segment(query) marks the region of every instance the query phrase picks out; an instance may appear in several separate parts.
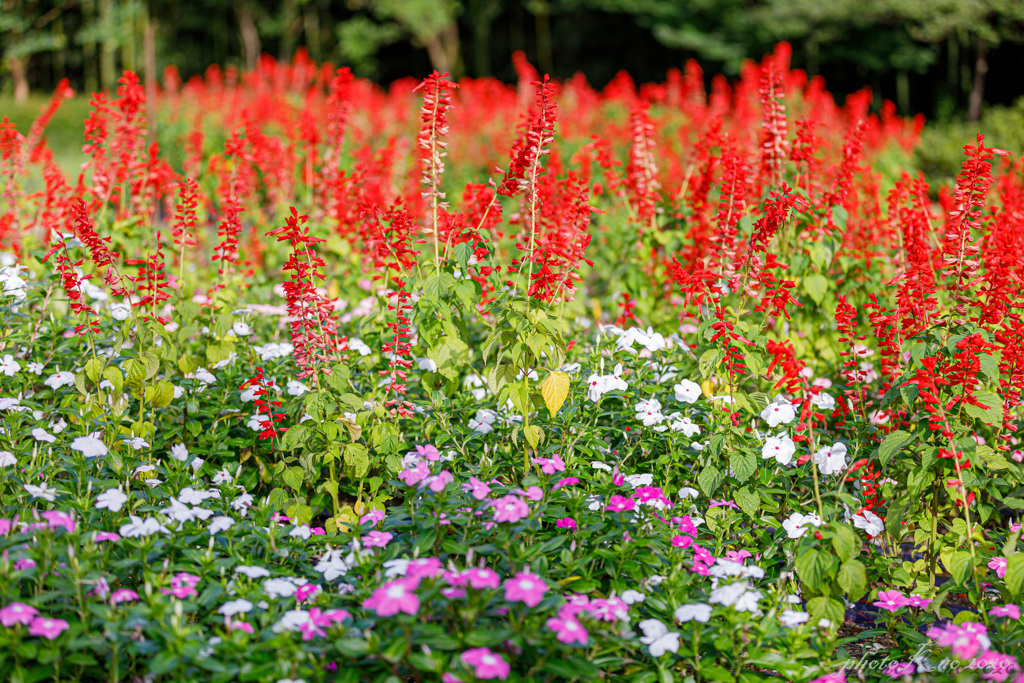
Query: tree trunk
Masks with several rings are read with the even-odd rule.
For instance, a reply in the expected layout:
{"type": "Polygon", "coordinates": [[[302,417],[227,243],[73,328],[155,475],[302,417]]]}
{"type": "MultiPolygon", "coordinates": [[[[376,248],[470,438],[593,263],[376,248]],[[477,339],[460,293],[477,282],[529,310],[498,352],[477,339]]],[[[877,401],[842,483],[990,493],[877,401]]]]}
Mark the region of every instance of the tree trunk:
{"type": "Polygon", "coordinates": [[[27,99],[29,95],[29,85],[27,77],[28,56],[24,57],[13,57],[8,60],[14,86],[14,96],[16,104],[23,104],[27,99]]]}
{"type": "Polygon", "coordinates": [[[433,68],[442,73],[449,73],[452,78],[458,78],[461,74],[460,48],[457,24],[453,21],[439,33],[423,43],[433,68]]]}
{"type": "Polygon", "coordinates": [[[984,96],[985,82],[988,70],[988,43],[986,39],[979,37],[972,85],[969,99],[968,120],[976,123],[980,118],[984,96]]]}
{"type": "Polygon", "coordinates": [[[259,33],[251,9],[247,0],[238,0],[235,4],[235,9],[239,24],[239,31],[246,68],[249,72],[254,70],[258,64],[261,48],[259,33]]]}
{"type": "Polygon", "coordinates": [[[554,71],[552,41],[550,26],[550,19],[547,2],[542,0],[537,5],[535,12],[535,33],[537,45],[538,65],[542,74],[550,74],[554,71]]]}

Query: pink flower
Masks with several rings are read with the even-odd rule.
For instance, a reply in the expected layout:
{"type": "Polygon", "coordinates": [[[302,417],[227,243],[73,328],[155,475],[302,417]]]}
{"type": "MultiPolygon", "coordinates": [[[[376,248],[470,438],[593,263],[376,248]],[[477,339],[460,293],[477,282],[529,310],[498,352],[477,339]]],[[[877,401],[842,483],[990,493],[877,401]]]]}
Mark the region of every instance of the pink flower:
{"type": "Polygon", "coordinates": [[[420,605],[419,599],[414,592],[419,584],[419,578],[402,578],[385,583],[374,591],[371,597],[364,601],[362,607],[374,610],[378,616],[383,617],[393,616],[401,612],[412,615],[416,614],[420,605]]]}
{"type": "Polygon", "coordinates": [[[533,463],[540,466],[542,473],[550,475],[554,474],[557,472],[564,472],[566,468],[563,459],[557,454],[550,458],[534,458],[533,463]]]}
{"type": "Polygon", "coordinates": [[[925,609],[929,606],[932,600],[915,595],[911,595],[906,598],[906,605],[908,606],[925,609]]]}
{"type": "Polygon", "coordinates": [[[463,683],[462,680],[449,673],[445,673],[442,677],[442,683],[463,683]]]}
{"type": "Polygon", "coordinates": [[[544,497],[544,491],[540,487],[536,486],[531,486],[522,494],[528,499],[534,502],[540,502],[544,497]]]}
{"type": "Polygon", "coordinates": [[[934,639],[940,647],[950,647],[953,656],[959,659],[972,659],[980,652],[987,649],[991,643],[987,636],[987,629],[984,624],[972,622],[963,622],[960,626],[951,625],[944,627],[933,627],[927,632],[928,636],[934,639]]]}
{"type": "Polygon", "coordinates": [[[559,519],[556,522],[556,527],[562,529],[569,529],[573,530],[577,529],[577,524],[575,520],[569,516],[565,518],[559,519]]]}
{"type": "Polygon", "coordinates": [[[705,577],[710,575],[710,567],[706,565],[699,562],[696,562],[689,568],[691,572],[695,573],[701,576],[705,576],[705,577]]]}
{"type": "Polygon", "coordinates": [[[477,500],[483,500],[490,494],[491,490],[490,486],[486,483],[481,481],[475,477],[470,476],[470,482],[462,484],[463,489],[468,492],[477,500]]]}
{"type": "Polygon", "coordinates": [[[1020,667],[1013,655],[1001,654],[995,651],[990,650],[984,652],[971,663],[968,668],[975,669],[982,672],[981,680],[1005,681],[1014,671],[1020,671],[1020,667]]]}
{"type": "Polygon", "coordinates": [[[14,602],[0,610],[0,624],[8,628],[12,627],[16,624],[26,625],[30,624],[33,618],[38,614],[38,610],[28,605],[18,602],[14,602]]]}
{"type": "Polygon", "coordinates": [[[1007,563],[1006,559],[1002,557],[994,557],[987,565],[988,568],[995,570],[999,578],[1005,578],[1007,563]]]}
{"type": "Polygon", "coordinates": [[[171,595],[179,599],[184,599],[188,597],[198,595],[196,590],[190,586],[176,586],[178,587],[166,588],[162,588],[161,591],[164,595],[171,595]]]}
{"type": "Polygon", "coordinates": [[[397,477],[408,486],[415,485],[430,475],[430,468],[423,462],[418,462],[415,467],[402,471],[397,477]]]}
{"type": "Polygon", "coordinates": [[[719,500],[711,499],[710,503],[709,508],[720,507],[729,507],[736,510],[740,510],[737,504],[730,500],[719,500]]]}
{"type": "Polygon", "coordinates": [[[443,566],[440,560],[434,557],[424,557],[410,561],[405,574],[406,578],[432,578],[441,573],[443,566]]]}
{"type": "Polygon", "coordinates": [[[588,633],[576,619],[572,618],[549,618],[546,623],[547,628],[555,632],[558,641],[566,644],[570,644],[578,642],[582,645],[586,645],[588,641],[588,633]]]}
{"type": "Polygon", "coordinates": [[[464,663],[472,669],[476,678],[483,680],[496,679],[504,680],[510,675],[510,666],[501,656],[486,648],[475,648],[462,653],[461,658],[464,663]]]}
{"type": "Polygon", "coordinates": [[[717,559],[707,550],[698,544],[693,546],[694,559],[699,562],[705,564],[710,565],[714,563],[717,559]]]}
{"type": "Polygon", "coordinates": [[[297,587],[295,594],[296,601],[299,603],[303,602],[308,598],[320,591],[320,587],[314,584],[304,584],[304,585],[297,587]]]}
{"type": "Polygon", "coordinates": [[[228,629],[231,631],[240,630],[250,635],[254,633],[254,627],[250,624],[246,622],[242,621],[233,621],[228,624],[228,629]]]}
{"type": "Polygon", "coordinates": [[[76,527],[74,519],[70,514],[55,510],[40,513],[40,517],[47,521],[50,528],[54,530],[59,527],[63,527],[68,533],[73,533],[76,527]]]}
{"type": "Polygon", "coordinates": [[[269,521],[276,522],[282,522],[280,523],[291,521],[290,517],[286,516],[279,512],[277,512],[269,518],[269,521]]]}
{"type": "Polygon", "coordinates": [[[589,611],[591,615],[595,618],[603,621],[612,622],[619,620],[624,620],[628,618],[628,605],[619,597],[614,594],[606,599],[595,599],[591,601],[589,611]]]}
{"type": "Polygon", "coordinates": [[[393,537],[393,535],[389,532],[382,532],[374,530],[363,536],[363,544],[367,547],[386,547],[393,537]]]}
{"type": "Polygon", "coordinates": [[[916,671],[916,666],[910,662],[891,662],[888,666],[882,673],[892,678],[900,678],[914,674],[916,671]]]}
{"type": "Polygon", "coordinates": [[[471,587],[475,589],[497,589],[500,584],[500,578],[498,574],[492,570],[487,568],[471,568],[466,570],[462,573],[467,579],[471,587]]]}
{"type": "Polygon", "coordinates": [[[422,446],[418,445],[414,447],[417,455],[430,461],[438,461],[440,458],[440,454],[436,447],[432,445],[424,445],[422,446]]]}
{"type": "Polygon", "coordinates": [[[512,578],[504,581],[505,599],[510,602],[519,601],[532,608],[539,604],[548,589],[547,584],[538,576],[528,571],[520,571],[512,578]]]}
{"type": "Polygon", "coordinates": [[[550,490],[554,492],[562,488],[567,486],[571,486],[579,483],[579,479],[575,477],[566,477],[561,479],[552,486],[550,490]]]}
{"type": "Polygon", "coordinates": [[[586,595],[578,594],[569,594],[565,596],[567,602],[560,607],[558,611],[558,615],[560,619],[575,619],[579,613],[589,611],[591,605],[590,600],[586,595]]]}
{"type": "Polygon", "coordinates": [[[994,607],[989,611],[989,615],[995,617],[1007,617],[1015,620],[1019,620],[1021,616],[1020,608],[1014,604],[1008,604],[994,607]]]}
{"type": "Polygon", "coordinates": [[[625,477],[621,473],[617,464],[613,467],[612,478],[613,484],[617,487],[621,487],[625,482],[625,477]]]}
{"type": "Polygon", "coordinates": [[[507,495],[492,503],[494,514],[494,521],[500,523],[508,522],[513,523],[518,522],[529,514],[529,507],[523,500],[514,495],[507,495]]]}
{"type": "Polygon", "coordinates": [[[692,544],[694,539],[690,536],[686,535],[677,535],[672,538],[672,546],[683,549],[689,548],[692,544]]]}
{"type": "Polygon", "coordinates": [[[738,551],[727,551],[725,555],[726,559],[730,561],[742,564],[745,559],[752,557],[750,552],[742,549],[738,551]]]}
{"type": "Polygon", "coordinates": [[[321,527],[311,527],[310,529],[311,535],[326,535],[326,530],[321,527]]]}
{"type": "Polygon", "coordinates": [[[31,621],[28,631],[30,635],[43,637],[49,640],[53,640],[58,637],[61,633],[69,628],[69,623],[63,620],[43,617],[36,617],[31,621]]]}
{"type": "Polygon", "coordinates": [[[908,605],[907,599],[901,592],[894,590],[888,591],[879,591],[877,601],[873,603],[874,606],[893,612],[899,611],[897,610],[908,605]]]}
{"type": "Polygon", "coordinates": [[[846,683],[847,680],[844,672],[840,672],[838,673],[833,673],[822,676],[812,680],[808,683],[846,683]]]}
{"type": "Polygon", "coordinates": [[[17,571],[18,570],[30,569],[36,567],[35,561],[28,558],[21,558],[16,561],[13,566],[13,569],[17,571]]]}
{"type": "Polygon", "coordinates": [[[613,495],[604,509],[605,511],[618,512],[624,512],[633,510],[635,507],[635,501],[630,498],[627,498],[620,495],[613,495]]]}
{"type": "Polygon", "coordinates": [[[171,585],[176,587],[183,586],[193,587],[197,586],[200,580],[200,577],[184,572],[180,572],[171,579],[171,585]]]}
{"type": "Polygon", "coordinates": [[[138,600],[139,596],[136,592],[128,589],[118,589],[111,594],[110,601],[112,605],[116,605],[125,602],[138,600]]]}
{"type": "Polygon", "coordinates": [[[384,519],[386,515],[383,510],[372,510],[361,517],[360,524],[368,524],[375,525],[384,519]]]}
{"type": "Polygon", "coordinates": [[[443,470],[437,475],[429,478],[428,488],[435,493],[440,493],[444,491],[447,485],[454,480],[453,476],[448,470],[443,470]]]}
{"type": "Polygon", "coordinates": [[[110,532],[99,532],[94,535],[93,541],[98,543],[108,541],[117,541],[121,539],[120,535],[116,533],[110,532]]]}
{"type": "Polygon", "coordinates": [[[6,536],[14,528],[16,524],[16,520],[0,519],[0,536],[6,536]]]}
{"type": "Polygon", "coordinates": [[[635,490],[632,497],[644,504],[652,503],[659,504],[664,507],[670,507],[674,504],[664,495],[663,491],[660,487],[648,486],[641,486],[635,490]]]}

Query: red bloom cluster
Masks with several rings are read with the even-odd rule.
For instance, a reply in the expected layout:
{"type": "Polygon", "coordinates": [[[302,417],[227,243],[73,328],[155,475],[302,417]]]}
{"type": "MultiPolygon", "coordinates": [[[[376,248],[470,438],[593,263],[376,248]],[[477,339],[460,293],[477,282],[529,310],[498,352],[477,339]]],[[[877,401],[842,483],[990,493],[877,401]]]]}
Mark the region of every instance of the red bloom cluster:
{"type": "Polygon", "coordinates": [[[240,392],[253,387],[254,403],[258,414],[264,416],[261,422],[260,440],[271,439],[282,435],[287,431],[287,427],[276,427],[278,423],[286,419],[286,414],[279,412],[274,412],[272,408],[282,406],[281,401],[276,399],[268,401],[265,397],[274,385],[273,381],[266,379],[262,367],[257,367],[255,376],[247,380],[239,387],[240,392]]]}

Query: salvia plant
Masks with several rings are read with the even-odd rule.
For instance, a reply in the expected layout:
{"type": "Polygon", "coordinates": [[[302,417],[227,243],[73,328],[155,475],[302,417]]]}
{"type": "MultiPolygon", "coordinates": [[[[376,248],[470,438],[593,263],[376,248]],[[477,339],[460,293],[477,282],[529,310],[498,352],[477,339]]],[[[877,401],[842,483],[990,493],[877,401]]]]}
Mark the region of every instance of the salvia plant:
{"type": "Polygon", "coordinates": [[[930,187],[908,162],[924,122],[897,117],[891,103],[874,112],[866,89],[837,104],[819,79],[790,68],[787,45],[730,81],[706,78],[694,62],[657,84],[636,85],[622,73],[600,92],[578,77],[559,83],[516,56],[517,85],[431,74],[383,89],[299,54],[291,64],[264,59],[252,73],[214,67],[186,83],[168,69],[154,103],[129,71],[111,95],[93,94],[77,176],[58,167],[44,130],[71,89],[64,82],[28,132],[0,124],[0,676],[10,681],[594,681],[1024,680],[1018,655],[1022,638],[1024,459],[1019,430],[1024,371],[1024,161],[977,138],[966,142],[962,171],[953,187],[930,187]]]}

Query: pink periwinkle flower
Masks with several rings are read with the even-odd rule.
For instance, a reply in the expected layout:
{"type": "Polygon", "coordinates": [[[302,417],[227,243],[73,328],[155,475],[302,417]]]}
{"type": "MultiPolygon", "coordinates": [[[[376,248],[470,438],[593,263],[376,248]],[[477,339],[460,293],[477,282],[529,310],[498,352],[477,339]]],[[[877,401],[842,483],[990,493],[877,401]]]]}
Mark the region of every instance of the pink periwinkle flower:
{"type": "Polygon", "coordinates": [[[900,678],[914,674],[916,671],[916,666],[911,662],[891,662],[882,673],[892,678],[900,678]]]}
{"type": "Polygon", "coordinates": [[[635,500],[619,495],[613,495],[605,507],[605,511],[618,512],[624,512],[633,510],[635,507],[635,500]]]}
{"type": "Polygon", "coordinates": [[[244,621],[231,621],[228,625],[228,629],[231,631],[239,630],[251,635],[254,633],[254,629],[253,625],[244,621]]]}
{"type": "Polygon", "coordinates": [[[999,578],[1005,578],[1007,567],[1007,560],[1002,557],[995,557],[987,564],[987,568],[995,570],[999,578]]]}
{"type": "Polygon", "coordinates": [[[903,607],[908,606],[907,598],[901,592],[894,590],[887,591],[879,591],[877,599],[872,605],[891,612],[896,612],[903,607]]]}
{"type": "Polygon", "coordinates": [[[549,618],[546,623],[547,628],[555,632],[557,640],[565,644],[579,643],[582,645],[586,645],[588,641],[588,633],[584,627],[574,618],[549,618]]]}
{"type": "Polygon", "coordinates": [[[453,476],[448,470],[442,470],[438,475],[428,478],[428,488],[435,493],[440,493],[444,491],[448,484],[455,480],[453,476]]]}
{"type": "Polygon", "coordinates": [[[594,618],[604,621],[611,622],[627,619],[629,606],[619,597],[614,594],[606,599],[597,598],[591,601],[589,611],[594,618]]]}
{"type": "Polygon", "coordinates": [[[717,559],[706,549],[699,545],[694,545],[693,548],[694,557],[698,562],[709,565],[713,564],[717,559]]]}
{"type": "Polygon", "coordinates": [[[69,628],[69,623],[63,620],[45,617],[35,617],[29,625],[28,634],[45,638],[49,640],[53,640],[58,637],[61,633],[69,628]]]}
{"type": "Polygon", "coordinates": [[[129,589],[118,589],[111,594],[110,601],[113,606],[125,602],[139,600],[139,594],[129,589]]]}
{"type": "Polygon", "coordinates": [[[706,577],[710,575],[710,568],[709,566],[699,562],[695,562],[694,564],[689,567],[690,571],[698,575],[706,577]]]}
{"type": "Polygon", "coordinates": [[[434,557],[423,557],[410,561],[405,574],[406,578],[433,578],[437,576],[442,572],[443,566],[440,560],[434,557]]]}
{"type": "Polygon", "coordinates": [[[462,573],[467,579],[471,587],[478,590],[487,589],[497,589],[500,584],[500,578],[498,574],[491,569],[483,567],[484,568],[471,568],[466,570],[462,573]]]}
{"type": "Polygon", "coordinates": [[[20,602],[13,602],[0,610],[0,624],[8,628],[12,627],[16,624],[26,625],[30,624],[33,618],[39,614],[35,608],[20,602]]]}
{"type": "Polygon", "coordinates": [[[531,608],[540,603],[549,588],[542,578],[526,570],[517,573],[513,578],[507,579],[504,583],[505,599],[510,602],[522,602],[531,608]]]}
{"type": "Polygon", "coordinates": [[[93,541],[97,543],[101,542],[110,541],[117,541],[121,539],[120,535],[116,533],[110,532],[98,532],[93,536],[93,541]]]}
{"type": "Polygon", "coordinates": [[[579,479],[575,477],[566,477],[561,479],[552,486],[550,490],[554,492],[564,487],[568,486],[572,486],[579,483],[579,479]]]}
{"type": "Polygon", "coordinates": [[[412,615],[417,614],[420,604],[419,598],[414,592],[419,584],[419,579],[406,577],[388,582],[376,589],[370,597],[363,602],[363,608],[375,610],[377,616],[384,617],[394,616],[400,612],[412,615]]]}
{"type": "Polygon", "coordinates": [[[319,586],[314,584],[304,584],[304,585],[297,587],[295,594],[296,601],[300,604],[321,590],[319,586]]]}
{"type": "Polygon", "coordinates": [[[382,510],[378,510],[371,510],[360,518],[360,524],[368,524],[375,525],[384,520],[386,513],[382,510]]]}
{"type": "Polygon", "coordinates": [[[487,648],[475,648],[462,653],[461,658],[464,663],[473,670],[475,677],[482,680],[498,679],[506,680],[510,673],[510,666],[500,655],[487,648]]]}
{"type": "Polygon", "coordinates": [[[415,452],[420,457],[430,461],[438,461],[440,458],[440,454],[436,447],[428,444],[429,445],[419,445],[415,446],[415,452]]]}
{"type": "Polygon", "coordinates": [[[55,510],[51,510],[40,513],[40,517],[46,521],[51,529],[63,528],[69,533],[74,533],[76,526],[74,519],[71,514],[55,510]]]}
{"type": "Polygon", "coordinates": [[[830,673],[812,680],[808,683],[846,683],[847,680],[844,672],[839,672],[837,673],[830,673]]]}
{"type": "Polygon", "coordinates": [[[613,484],[617,487],[622,487],[625,482],[625,477],[621,472],[617,464],[613,468],[612,474],[612,478],[613,484]]]}
{"type": "Polygon", "coordinates": [[[362,538],[363,544],[367,547],[385,547],[389,544],[393,537],[393,534],[389,532],[381,532],[373,529],[362,538]]]}
{"type": "Polygon", "coordinates": [[[697,532],[696,526],[689,515],[683,515],[680,517],[673,517],[671,521],[683,534],[695,535],[697,532]]]}
{"type": "Polygon", "coordinates": [[[477,500],[483,500],[490,494],[491,490],[490,486],[485,482],[481,481],[475,477],[470,476],[470,482],[462,484],[463,489],[468,492],[477,500]]]}
{"type": "Polygon", "coordinates": [[[1022,670],[1014,655],[1002,654],[992,650],[988,650],[980,655],[968,667],[982,672],[981,680],[1004,681],[1013,673],[1022,670]]]}
{"type": "Polygon", "coordinates": [[[533,463],[540,466],[542,473],[550,475],[554,474],[557,472],[564,472],[566,468],[564,461],[557,453],[551,458],[534,458],[533,463]]]}
{"type": "Polygon", "coordinates": [[[725,555],[726,559],[730,561],[742,564],[745,559],[753,557],[749,551],[742,549],[738,551],[727,551],[725,555]]]}
{"type": "Polygon", "coordinates": [[[17,571],[22,570],[30,569],[36,567],[36,562],[28,558],[21,558],[14,562],[13,569],[17,571]]]}
{"type": "Polygon", "coordinates": [[[683,549],[689,548],[692,544],[694,540],[691,536],[685,535],[677,535],[672,538],[672,546],[683,549]]]}
{"type": "Polygon", "coordinates": [[[577,524],[575,520],[569,516],[565,518],[561,518],[556,521],[556,527],[562,529],[568,529],[573,530],[577,529],[577,524]]]}
{"type": "Polygon", "coordinates": [[[311,535],[326,535],[326,530],[321,527],[311,527],[310,529],[311,535]]]}
{"type": "Polygon", "coordinates": [[[430,475],[430,471],[429,466],[423,461],[417,463],[414,467],[403,471],[397,477],[408,486],[416,485],[430,475]]]}
{"type": "Polygon", "coordinates": [[[653,502],[659,504],[664,507],[671,507],[673,504],[664,494],[663,490],[659,487],[649,486],[641,486],[635,490],[632,497],[644,504],[653,502]]]}
{"type": "Polygon", "coordinates": [[[1020,608],[1015,604],[1008,604],[994,607],[989,611],[989,615],[995,617],[1006,617],[1015,620],[1019,620],[1021,616],[1020,608]]]}
{"type": "Polygon", "coordinates": [[[512,523],[518,522],[529,514],[529,507],[522,499],[514,495],[506,495],[493,503],[494,513],[494,522],[503,523],[507,522],[512,523]]]}

